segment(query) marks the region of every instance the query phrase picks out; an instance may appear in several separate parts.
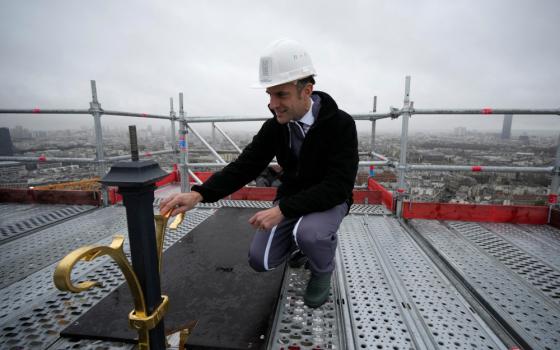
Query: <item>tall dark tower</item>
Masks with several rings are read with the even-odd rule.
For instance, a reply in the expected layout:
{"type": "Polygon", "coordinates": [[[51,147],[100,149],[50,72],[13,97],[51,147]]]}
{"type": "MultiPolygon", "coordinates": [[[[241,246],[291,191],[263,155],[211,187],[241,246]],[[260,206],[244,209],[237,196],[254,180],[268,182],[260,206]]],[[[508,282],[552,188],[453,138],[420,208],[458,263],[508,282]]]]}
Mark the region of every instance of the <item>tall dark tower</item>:
{"type": "Polygon", "coordinates": [[[11,138],[9,129],[4,127],[5,128],[0,128],[0,156],[13,156],[13,146],[11,138]]]}
{"type": "Polygon", "coordinates": [[[509,114],[505,115],[504,116],[503,126],[502,130],[501,139],[505,139],[504,140],[512,138],[511,137],[511,133],[512,121],[513,115],[509,114]]]}

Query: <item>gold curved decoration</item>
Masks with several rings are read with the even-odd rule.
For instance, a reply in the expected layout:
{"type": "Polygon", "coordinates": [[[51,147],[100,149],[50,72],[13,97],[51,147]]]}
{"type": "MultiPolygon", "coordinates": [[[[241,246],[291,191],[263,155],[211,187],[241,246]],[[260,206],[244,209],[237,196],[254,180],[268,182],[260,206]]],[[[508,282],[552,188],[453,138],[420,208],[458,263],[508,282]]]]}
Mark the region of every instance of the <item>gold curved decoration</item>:
{"type": "MultiPolygon", "coordinates": [[[[100,284],[99,282],[87,281],[73,284],[71,280],[72,269],[79,260],[90,261],[102,256],[107,255],[115,261],[121,270],[130,289],[133,298],[134,308],[129,315],[129,323],[132,328],[137,330],[139,336],[138,345],[141,350],[149,349],[149,330],[155,327],[162,319],[168,308],[168,297],[162,294],[162,301],[152,313],[148,314],[143,293],[137,277],[123,250],[124,236],[120,235],[116,235],[109,246],[86,246],[78,248],[67,255],[59,262],[55,269],[54,276],[54,281],[55,285],[59,290],[77,293],[88,290],[100,284]]],[[[163,239],[164,231],[161,235],[163,239]]]]}
{"type": "MultiPolygon", "coordinates": [[[[170,217],[171,211],[163,215],[158,214],[154,215],[156,234],[156,240],[158,256],[159,270],[161,274],[162,268],[162,263],[163,249],[166,230],[167,224],[170,217]]],[[[169,227],[171,229],[177,229],[184,219],[185,213],[179,213],[169,227]]]]}
{"type": "MultiPolygon", "coordinates": [[[[66,255],[57,265],[53,276],[55,285],[59,290],[79,293],[101,285],[101,283],[92,281],[86,281],[73,284],[71,278],[72,270],[78,261],[91,261],[99,257],[106,255],[110,257],[116,262],[123,274],[130,289],[133,298],[134,308],[129,315],[129,323],[132,328],[138,331],[139,337],[139,349],[149,349],[149,330],[153,329],[162,319],[168,308],[169,298],[162,294],[162,301],[152,313],[148,314],[144,297],[139,281],[123,250],[124,236],[116,235],[109,246],[83,246],[66,255]]],[[[161,215],[154,215],[156,234],[156,239],[158,259],[158,266],[161,273],[163,249],[166,228],[171,212],[161,215]]],[[[176,217],[170,228],[175,229],[184,221],[184,212],[176,217]]]]}
{"type": "Polygon", "coordinates": [[[55,269],[54,276],[54,281],[55,285],[59,290],[77,293],[88,290],[95,286],[100,284],[99,282],[89,281],[81,282],[74,286],[71,280],[71,272],[76,263],[81,260],[87,261],[91,261],[99,257],[106,255],[110,256],[117,264],[121,270],[131,291],[133,297],[135,310],[145,314],[146,310],[145,301],[140,284],[123,250],[124,236],[120,235],[116,235],[109,246],[86,246],[78,248],[67,255],[59,262],[55,269]]]}
{"type": "Polygon", "coordinates": [[[184,211],[183,213],[181,213],[176,216],[174,221],[170,224],[169,228],[172,229],[177,229],[179,225],[183,222],[185,215],[184,211]]]}
{"type": "Polygon", "coordinates": [[[158,263],[160,274],[162,270],[162,262],[163,248],[165,236],[165,233],[168,221],[170,217],[170,212],[163,215],[154,215],[155,224],[156,238],[156,246],[158,258],[158,263]]]}

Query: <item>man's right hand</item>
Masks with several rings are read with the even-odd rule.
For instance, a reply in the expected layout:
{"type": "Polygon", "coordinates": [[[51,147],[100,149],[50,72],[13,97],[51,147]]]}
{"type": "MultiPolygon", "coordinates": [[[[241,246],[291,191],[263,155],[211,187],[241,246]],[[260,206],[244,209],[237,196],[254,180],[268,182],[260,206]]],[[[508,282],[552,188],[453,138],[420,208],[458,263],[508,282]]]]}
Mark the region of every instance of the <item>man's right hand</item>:
{"type": "Polygon", "coordinates": [[[203,200],[202,195],[197,192],[193,191],[186,193],[175,193],[171,195],[162,201],[159,206],[160,210],[160,214],[164,215],[165,214],[171,211],[170,216],[174,216],[180,213],[185,212],[194,208],[194,206],[203,200]]]}

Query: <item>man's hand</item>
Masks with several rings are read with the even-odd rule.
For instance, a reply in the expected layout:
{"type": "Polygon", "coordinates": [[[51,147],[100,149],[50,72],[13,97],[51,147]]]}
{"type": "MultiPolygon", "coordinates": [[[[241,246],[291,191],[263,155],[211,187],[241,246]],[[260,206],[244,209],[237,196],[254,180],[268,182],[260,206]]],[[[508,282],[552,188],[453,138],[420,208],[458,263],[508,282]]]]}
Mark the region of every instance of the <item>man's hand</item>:
{"type": "Polygon", "coordinates": [[[160,203],[160,214],[164,215],[170,211],[172,216],[185,212],[194,208],[194,206],[203,200],[202,194],[194,191],[193,192],[183,193],[176,193],[171,195],[165,199],[160,203]]]}
{"type": "Polygon", "coordinates": [[[268,230],[280,223],[284,217],[281,211],[277,205],[275,207],[257,212],[254,216],[249,219],[249,223],[256,229],[268,230]]]}

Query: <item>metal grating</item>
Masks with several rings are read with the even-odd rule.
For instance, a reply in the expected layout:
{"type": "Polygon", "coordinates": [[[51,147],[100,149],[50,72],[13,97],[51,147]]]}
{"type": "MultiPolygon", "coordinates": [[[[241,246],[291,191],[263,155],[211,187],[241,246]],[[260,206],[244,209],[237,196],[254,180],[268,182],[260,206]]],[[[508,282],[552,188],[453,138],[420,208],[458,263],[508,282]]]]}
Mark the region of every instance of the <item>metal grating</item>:
{"type": "Polygon", "coordinates": [[[0,204],[0,216],[2,219],[0,226],[0,245],[4,242],[34,230],[64,219],[69,218],[84,212],[94,209],[94,206],[84,205],[48,205],[26,204],[0,204]]]}
{"type": "Polygon", "coordinates": [[[484,322],[472,310],[460,294],[442,274],[403,228],[395,218],[385,217],[383,221],[379,219],[368,218],[368,228],[373,240],[378,246],[378,254],[387,256],[389,262],[403,285],[397,285],[406,298],[405,303],[410,306],[414,303],[418,318],[412,317],[417,322],[422,321],[418,329],[425,328],[435,346],[445,349],[497,349],[504,346],[484,322]]]}
{"type": "Polygon", "coordinates": [[[346,218],[340,233],[341,251],[344,264],[348,294],[350,298],[349,306],[356,335],[355,340],[356,348],[379,349],[439,348],[444,349],[497,349],[505,347],[489,328],[471,309],[468,304],[425,254],[395,218],[379,217],[346,218]]]}
{"type": "Polygon", "coordinates": [[[96,350],[117,350],[132,349],[137,346],[134,344],[118,342],[111,342],[103,340],[74,339],[64,338],[59,338],[55,343],[49,346],[49,350],[62,350],[73,349],[96,350]]]}
{"type": "Polygon", "coordinates": [[[555,302],[560,304],[560,270],[553,265],[560,266],[560,253],[533,239],[526,233],[509,224],[488,224],[482,225],[477,223],[457,222],[451,222],[447,224],[485,252],[497,259],[532,285],[551,298],[555,302]]]}
{"type": "Polygon", "coordinates": [[[386,215],[391,213],[382,205],[357,204],[353,204],[350,209],[350,214],[357,214],[378,215],[386,215]]]}
{"type": "MultiPolygon", "coordinates": [[[[80,294],[65,293],[57,291],[51,282],[38,285],[42,288],[38,288],[35,282],[43,280],[48,276],[52,279],[55,263],[36,273],[38,277],[32,276],[1,290],[5,296],[0,299],[0,309],[11,308],[12,312],[4,315],[0,322],[0,349],[24,349],[29,348],[44,349],[49,347],[56,342],[55,348],[101,349],[105,346],[120,346],[119,344],[105,343],[101,347],[97,341],[77,340],[59,340],[59,332],[69,324],[79,317],[96,303],[120,285],[124,280],[118,267],[107,256],[88,263],[80,262],[73,275],[73,280],[91,280],[103,282],[103,286],[80,294]],[[42,294],[28,293],[21,292],[30,290],[43,289],[42,294]],[[15,299],[18,293],[22,295],[19,300],[15,299]],[[17,304],[15,308],[12,304],[17,304]]],[[[215,210],[205,210],[197,209],[187,214],[185,220],[178,229],[167,233],[164,248],[166,249],[215,212],[215,210]]],[[[124,208],[111,207],[103,210],[107,215],[111,211],[118,212],[124,218],[124,208]]],[[[110,216],[98,217],[98,225],[104,226],[107,220],[113,220],[110,216]]],[[[76,245],[64,253],[85,244],[76,241],[76,245]]],[[[112,238],[107,238],[97,243],[108,244],[112,238]]],[[[129,247],[127,239],[124,248],[128,255],[129,247]]],[[[125,225],[119,233],[127,232],[125,225]]],[[[116,231],[109,231],[106,235],[112,235],[116,231]]]]}
{"type": "Polygon", "coordinates": [[[383,273],[382,268],[376,257],[372,252],[371,243],[361,217],[345,217],[339,230],[339,252],[342,259],[343,273],[345,284],[346,305],[349,309],[350,321],[353,329],[355,346],[359,349],[368,349],[383,348],[390,343],[395,350],[414,348],[412,337],[404,323],[399,304],[395,298],[383,273]]]}
{"type": "MultiPolygon", "coordinates": [[[[201,203],[197,205],[197,208],[219,208],[223,207],[246,208],[261,208],[266,209],[273,206],[273,202],[269,201],[261,201],[239,200],[229,200],[223,199],[214,203],[201,203]]],[[[350,209],[349,214],[384,215],[391,213],[382,205],[357,204],[353,204],[350,209]]],[[[163,198],[156,198],[153,205],[158,207],[163,198]]]]}
{"type": "MultiPolygon", "coordinates": [[[[227,200],[223,199],[213,203],[200,203],[195,207],[200,208],[220,208],[224,207],[241,208],[261,208],[266,209],[272,207],[272,201],[259,201],[237,200],[227,200]]],[[[155,198],[154,203],[154,207],[160,206],[159,205],[164,198],[155,198]]]]}
{"type": "Polygon", "coordinates": [[[304,305],[303,297],[310,274],[308,270],[303,268],[293,269],[288,267],[284,278],[281,296],[278,303],[272,335],[268,348],[277,350],[291,348],[291,347],[304,350],[311,349],[343,349],[339,333],[341,327],[337,324],[336,309],[336,303],[337,297],[336,288],[331,288],[329,300],[322,306],[314,310],[304,305]]]}
{"type": "Polygon", "coordinates": [[[528,284],[525,280],[482,250],[476,247],[462,235],[468,234],[469,227],[461,228],[459,223],[450,223],[460,230],[449,228],[438,222],[423,220],[412,220],[412,224],[453,266],[462,276],[521,337],[535,347],[548,350],[557,349],[560,345],[560,308],[528,284]]]}
{"type": "Polygon", "coordinates": [[[560,229],[558,229],[548,225],[517,225],[517,227],[525,231],[530,233],[532,237],[539,240],[552,247],[554,247],[558,250],[560,250],[560,229]]]}
{"type": "Polygon", "coordinates": [[[59,260],[72,250],[80,246],[90,244],[126,228],[126,223],[123,206],[119,208],[104,208],[59,224],[44,229],[31,235],[7,243],[0,246],[0,288],[5,287],[59,260]]]}

